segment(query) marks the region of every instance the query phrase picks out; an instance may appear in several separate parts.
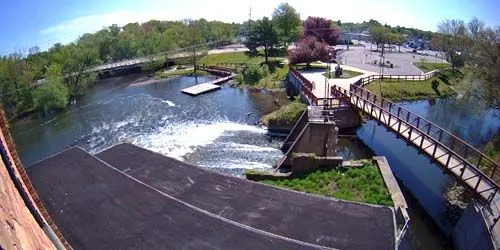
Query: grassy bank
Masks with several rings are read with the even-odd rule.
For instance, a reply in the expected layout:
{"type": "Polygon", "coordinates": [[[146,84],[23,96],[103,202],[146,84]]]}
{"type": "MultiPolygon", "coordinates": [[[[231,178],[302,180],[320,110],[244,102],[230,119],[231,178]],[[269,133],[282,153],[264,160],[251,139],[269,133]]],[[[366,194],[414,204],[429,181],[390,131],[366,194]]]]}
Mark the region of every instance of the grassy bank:
{"type": "MultiPolygon", "coordinates": [[[[454,94],[456,92],[448,85],[444,84],[441,80],[435,78],[424,81],[407,81],[383,80],[381,84],[382,88],[383,97],[393,101],[412,100],[418,100],[428,98],[435,98],[448,95],[454,94]],[[438,87],[435,90],[432,86],[432,80],[436,80],[440,82],[438,87]]],[[[380,96],[381,96],[379,83],[380,82],[376,81],[369,84],[366,88],[370,91],[380,96]]]]}
{"type": "Polygon", "coordinates": [[[381,175],[377,167],[370,161],[363,161],[364,165],[360,168],[338,169],[334,169],[327,171],[317,171],[297,178],[276,180],[267,180],[261,181],[264,183],[298,191],[340,199],[388,206],[392,206],[392,200],[381,175]]]}
{"type": "Polygon", "coordinates": [[[415,62],[414,65],[425,73],[429,72],[436,69],[442,69],[449,68],[451,64],[447,63],[438,63],[420,62],[415,62]]]}
{"type": "Polygon", "coordinates": [[[184,69],[168,70],[166,71],[162,70],[155,72],[155,77],[163,78],[167,78],[173,76],[185,75],[186,76],[200,76],[207,75],[211,74],[205,71],[197,70],[199,71],[194,72],[194,69],[190,68],[192,69],[184,69]]]}
{"type": "Polygon", "coordinates": [[[261,120],[262,124],[267,126],[271,123],[287,124],[293,126],[303,112],[303,111],[307,109],[307,105],[299,102],[298,101],[294,101],[267,115],[263,116],[261,120]]]}
{"type": "MultiPolygon", "coordinates": [[[[198,61],[198,64],[214,65],[219,64],[260,64],[265,62],[265,56],[261,53],[255,56],[251,56],[244,52],[232,52],[230,53],[209,54],[203,57],[198,61]]],[[[281,61],[285,58],[281,57],[269,57],[268,60],[271,61],[281,61]]]]}
{"type": "Polygon", "coordinates": [[[483,151],[484,153],[494,161],[498,163],[500,163],[500,134],[496,134],[498,135],[493,136],[491,140],[484,146],[483,151]]]}

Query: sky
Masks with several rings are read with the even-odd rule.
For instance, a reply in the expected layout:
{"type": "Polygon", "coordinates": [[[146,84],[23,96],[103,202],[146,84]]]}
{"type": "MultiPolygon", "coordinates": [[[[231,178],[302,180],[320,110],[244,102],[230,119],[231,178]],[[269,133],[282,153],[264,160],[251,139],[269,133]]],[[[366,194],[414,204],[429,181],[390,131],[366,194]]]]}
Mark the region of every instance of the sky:
{"type": "Polygon", "coordinates": [[[345,22],[360,22],[374,19],[384,24],[397,25],[435,31],[438,23],[445,19],[456,19],[469,20],[475,16],[484,21],[489,26],[500,26],[500,16],[495,13],[500,7],[500,0],[341,0],[232,0],[99,0],[0,0],[0,21],[2,25],[0,40],[0,55],[5,55],[17,51],[27,51],[30,47],[38,46],[44,51],[59,41],[64,44],[74,41],[82,34],[96,31],[112,24],[124,25],[130,22],[144,22],[152,19],[163,20],[179,20],[187,18],[197,19],[202,17],[208,20],[218,20],[228,22],[241,22],[249,18],[250,7],[253,20],[272,15],[273,10],[282,2],[287,2],[299,12],[302,19],[312,16],[318,16],[345,22]]]}

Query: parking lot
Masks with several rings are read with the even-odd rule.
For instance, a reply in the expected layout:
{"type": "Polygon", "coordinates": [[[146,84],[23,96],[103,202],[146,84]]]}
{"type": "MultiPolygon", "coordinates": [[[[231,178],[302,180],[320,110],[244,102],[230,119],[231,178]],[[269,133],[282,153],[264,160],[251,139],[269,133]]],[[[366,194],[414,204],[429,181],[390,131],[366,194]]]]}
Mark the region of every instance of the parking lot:
{"type": "MultiPolygon", "coordinates": [[[[382,74],[401,75],[416,75],[424,73],[412,64],[416,62],[426,62],[437,63],[446,62],[442,58],[442,52],[430,51],[418,51],[418,53],[414,53],[412,49],[401,47],[401,52],[399,52],[399,47],[395,47],[392,51],[388,48],[385,49],[383,61],[392,63],[394,67],[382,67],[383,71],[382,74]]],[[[374,61],[380,62],[382,60],[380,51],[373,51],[377,48],[375,44],[365,43],[361,43],[361,46],[349,46],[349,51],[344,44],[335,47],[340,50],[337,55],[337,61],[344,65],[350,66],[373,72],[378,74],[381,73],[381,66],[374,64],[374,61]]]]}

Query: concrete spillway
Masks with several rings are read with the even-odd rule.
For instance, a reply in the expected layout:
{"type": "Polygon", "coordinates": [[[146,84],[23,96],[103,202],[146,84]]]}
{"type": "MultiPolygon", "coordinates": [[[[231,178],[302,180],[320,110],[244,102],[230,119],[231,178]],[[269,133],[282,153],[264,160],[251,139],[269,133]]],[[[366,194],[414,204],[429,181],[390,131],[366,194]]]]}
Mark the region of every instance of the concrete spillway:
{"type": "Polygon", "coordinates": [[[395,242],[393,212],[390,208],[353,203],[317,197],[270,187],[238,178],[217,174],[129,144],[122,144],[93,156],[78,148],[70,149],[36,164],[28,168],[31,178],[50,214],[72,246],[79,249],[150,248],[158,249],[201,248],[232,249],[327,249],[331,248],[352,249],[394,249],[395,242]]]}

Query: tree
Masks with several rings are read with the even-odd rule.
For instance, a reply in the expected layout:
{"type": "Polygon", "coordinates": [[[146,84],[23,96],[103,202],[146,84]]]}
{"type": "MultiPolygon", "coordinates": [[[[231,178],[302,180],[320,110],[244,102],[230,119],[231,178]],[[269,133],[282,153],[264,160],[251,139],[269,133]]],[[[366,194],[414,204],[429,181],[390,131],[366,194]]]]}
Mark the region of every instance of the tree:
{"type": "Polygon", "coordinates": [[[308,68],[311,62],[318,61],[325,61],[329,60],[329,50],[328,45],[324,42],[319,41],[317,37],[313,36],[309,36],[301,39],[298,44],[296,48],[295,48],[289,52],[289,59],[291,66],[300,63],[306,63],[308,68]]]}
{"type": "Polygon", "coordinates": [[[439,39],[437,43],[438,47],[446,53],[452,67],[452,71],[464,64],[464,52],[465,47],[463,46],[466,40],[466,30],[464,22],[460,20],[446,20],[438,25],[438,30],[441,34],[437,38],[439,39]]]}
{"type": "Polygon", "coordinates": [[[61,65],[63,75],[65,76],[65,82],[70,92],[71,97],[75,97],[83,95],[89,86],[95,82],[97,77],[96,73],[87,70],[91,67],[100,63],[97,48],[91,46],[83,42],[76,45],[69,45],[60,50],[62,60],[54,62],[61,65]]]}
{"type": "Polygon", "coordinates": [[[476,89],[481,99],[485,101],[489,106],[496,109],[500,109],[500,26],[495,29],[489,28],[483,30],[478,33],[477,39],[474,44],[472,60],[477,73],[482,79],[480,88],[476,89]]]}
{"type": "Polygon", "coordinates": [[[377,46],[377,51],[379,45],[382,44],[382,54],[384,50],[384,44],[388,42],[391,38],[391,34],[389,29],[388,28],[381,25],[375,25],[377,26],[373,26],[369,29],[369,33],[372,39],[376,44],[377,46]]]}
{"type": "Polygon", "coordinates": [[[245,44],[249,49],[255,53],[258,47],[264,47],[265,63],[268,64],[268,60],[269,52],[278,42],[277,33],[272,22],[270,21],[268,17],[265,17],[261,20],[259,20],[254,24],[253,29],[245,44]]]}
{"type": "Polygon", "coordinates": [[[45,116],[52,110],[61,109],[67,105],[69,96],[68,91],[66,87],[63,83],[62,77],[61,68],[58,64],[51,64],[47,70],[47,77],[42,85],[36,88],[33,95],[33,99],[34,107],[38,110],[42,111],[45,116]]]}
{"type": "Polygon", "coordinates": [[[287,3],[282,3],[275,9],[273,13],[272,18],[276,25],[278,32],[280,38],[283,43],[285,48],[286,48],[288,44],[292,42],[297,40],[299,36],[299,30],[301,22],[299,13],[291,6],[287,3]]]}
{"type": "Polygon", "coordinates": [[[318,17],[308,17],[304,23],[303,32],[302,37],[313,36],[317,38],[319,42],[320,41],[332,46],[337,45],[339,37],[339,32],[337,28],[333,25],[332,21],[324,18],[318,17]]]}

